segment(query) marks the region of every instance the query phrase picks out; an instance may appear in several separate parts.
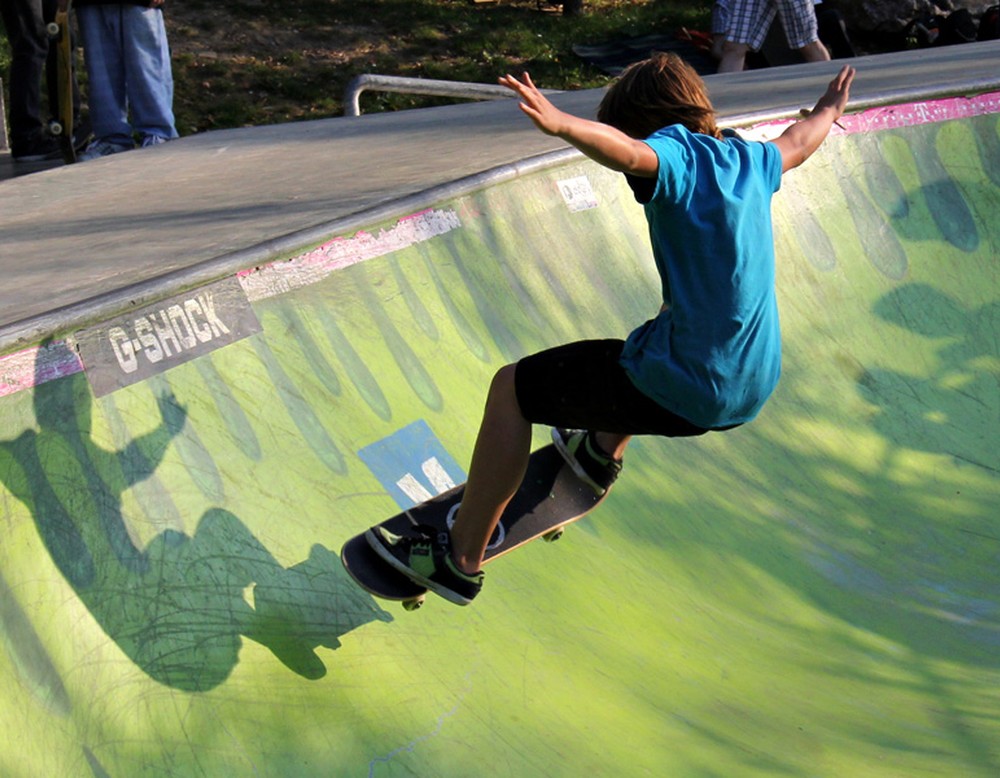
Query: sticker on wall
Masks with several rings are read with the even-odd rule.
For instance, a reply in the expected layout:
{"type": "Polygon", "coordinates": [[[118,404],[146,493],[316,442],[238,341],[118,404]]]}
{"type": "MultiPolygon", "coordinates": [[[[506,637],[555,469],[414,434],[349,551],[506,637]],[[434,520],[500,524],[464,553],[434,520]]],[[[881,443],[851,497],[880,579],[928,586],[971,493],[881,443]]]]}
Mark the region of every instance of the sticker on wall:
{"type": "Polygon", "coordinates": [[[425,421],[419,420],[383,439],[360,450],[358,455],[400,507],[404,510],[418,505],[466,480],[465,472],[447,452],[425,421]]]}
{"type": "Polygon", "coordinates": [[[237,279],[230,278],[76,333],[78,350],[95,395],[99,397],[152,376],[260,331],[260,325],[237,279]]]}
{"type": "Polygon", "coordinates": [[[577,212],[598,207],[599,203],[592,185],[587,176],[583,175],[557,181],[557,185],[566,205],[571,212],[577,212]]]}

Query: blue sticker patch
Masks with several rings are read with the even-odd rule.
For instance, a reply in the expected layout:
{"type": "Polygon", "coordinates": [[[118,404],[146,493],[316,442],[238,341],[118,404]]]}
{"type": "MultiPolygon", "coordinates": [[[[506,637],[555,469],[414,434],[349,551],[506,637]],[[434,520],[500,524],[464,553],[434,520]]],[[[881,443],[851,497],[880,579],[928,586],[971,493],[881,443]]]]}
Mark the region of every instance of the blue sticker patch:
{"type": "Polygon", "coordinates": [[[418,505],[466,480],[466,473],[448,453],[424,420],[419,420],[383,439],[361,449],[358,455],[400,507],[404,510],[418,505]]]}

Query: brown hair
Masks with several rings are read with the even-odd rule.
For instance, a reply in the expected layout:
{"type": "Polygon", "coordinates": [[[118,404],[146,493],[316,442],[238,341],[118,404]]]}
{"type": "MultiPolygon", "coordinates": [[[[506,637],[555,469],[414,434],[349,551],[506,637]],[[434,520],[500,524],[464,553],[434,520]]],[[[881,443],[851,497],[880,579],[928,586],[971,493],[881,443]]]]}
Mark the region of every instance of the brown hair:
{"type": "Polygon", "coordinates": [[[644,139],[663,127],[674,124],[681,124],[691,131],[721,138],[721,133],[716,125],[715,116],[704,82],[694,69],[675,54],[658,52],[648,59],[635,63],[627,68],[604,96],[598,110],[598,121],[615,127],[633,138],[644,139]]]}

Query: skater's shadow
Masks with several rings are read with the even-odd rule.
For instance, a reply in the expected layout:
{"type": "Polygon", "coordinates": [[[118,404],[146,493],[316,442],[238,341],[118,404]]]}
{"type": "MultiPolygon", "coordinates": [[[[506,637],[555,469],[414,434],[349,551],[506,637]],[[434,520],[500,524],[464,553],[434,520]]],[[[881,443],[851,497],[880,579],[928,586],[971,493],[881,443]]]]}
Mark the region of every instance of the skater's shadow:
{"type": "Polygon", "coordinates": [[[152,678],[173,688],[203,692],[224,682],[238,662],[243,635],[268,647],[287,667],[309,679],[322,677],[327,671],[315,648],[338,648],[340,636],[372,620],[390,621],[392,617],[350,582],[335,554],[316,544],[305,561],[285,570],[236,516],[220,507],[204,511],[192,536],[173,530],[163,531],[142,549],[132,538],[122,511],[122,493],[154,472],[174,438],[183,432],[188,415],[168,391],[157,394],[161,423],[117,452],[104,449],[92,439],[93,396],[83,373],[44,382],[41,357],[62,345],[47,343],[40,349],[34,400],[37,429],[27,429],[14,439],[0,442],[7,464],[0,469],[5,486],[29,508],[52,560],[108,636],[152,678]]]}

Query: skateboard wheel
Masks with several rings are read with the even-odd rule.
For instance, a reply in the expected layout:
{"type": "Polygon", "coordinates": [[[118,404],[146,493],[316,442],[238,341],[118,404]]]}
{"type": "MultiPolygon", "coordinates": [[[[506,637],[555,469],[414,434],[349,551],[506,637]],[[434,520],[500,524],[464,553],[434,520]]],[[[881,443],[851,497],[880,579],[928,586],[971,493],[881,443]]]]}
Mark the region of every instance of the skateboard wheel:
{"type": "Polygon", "coordinates": [[[413,599],[403,601],[403,608],[407,611],[413,611],[421,608],[425,600],[424,595],[413,599]]]}
{"type": "Polygon", "coordinates": [[[50,135],[55,136],[59,136],[63,134],[63,126],[58,120],[53,120],[48,123],[47,128],[50,135]]]}
{"type": "Polygon", "coordinates": [[[60,29],[58,24],[55,22],[49,22],[45,28],[46,34],[51,38],[56,38],[59,34],[60,29]]]}
{"type": "Polygon", "coordinates": [[[562,536],[564,532],[564,528],[562,526],[543,535],[543,539],[547,542],[553,542],[559,540],[562,536]]]}

